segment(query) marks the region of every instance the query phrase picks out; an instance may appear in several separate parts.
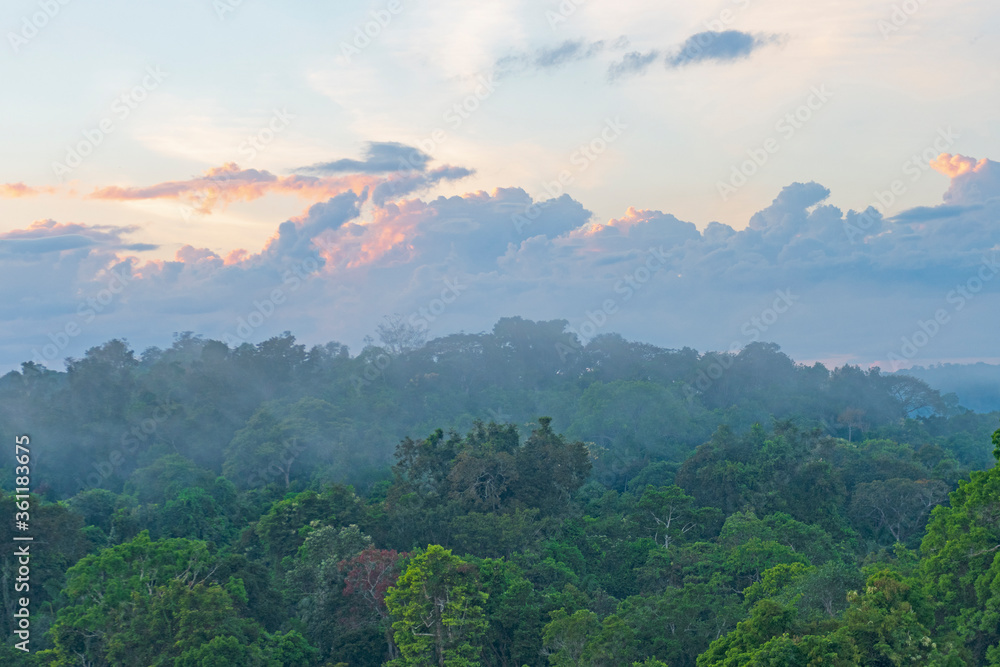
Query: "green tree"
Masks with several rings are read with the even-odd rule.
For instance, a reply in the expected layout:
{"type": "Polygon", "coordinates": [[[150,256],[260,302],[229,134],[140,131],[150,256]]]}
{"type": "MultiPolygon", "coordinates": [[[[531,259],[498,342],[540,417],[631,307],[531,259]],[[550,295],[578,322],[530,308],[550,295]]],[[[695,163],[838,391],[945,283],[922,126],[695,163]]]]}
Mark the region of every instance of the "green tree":
{"type": "Polygon", "coordinates": [[[922,592],[891,570],[880,570],[869,576],[864,592],[851,592],[848,596],[850,606],[845,613],[843,626],[835,633],[852,640],[860,654],[860,664],[873,667],[894,667],[904,664],[912,665],[957,666],[963,664],[948,646],[939,647],[932,637],[933,616],[929,601],[922,592]]]}
{"type": "Polygon", "coordinates": [[[334,419],[334,410],[330,404],[316,398],[304,398],[290,405],[279,403],[268,404],[257,410],[244,427],[236,433],[226,449],[226,457],[223,467],[224,474],[243,488],[279,483],[288,488],[291,483],[293,466],[306,460],[314,459],[325,426],[334,419]]]}
{"type": "Polygon", "coordinates": [[[0,512],[6,519],[0,522],[0,540],[11,546],[0,553],[0,599],[3,605],[0,632],[4,638],[11,637],[19,622],[14,616],[19,598],[29,597],[33,616],[32,625],[51,622],[53,605],[59,598],[67,570],[86,554],[89,546],[82,518],[63,504],[44,502],[40,495],[30,494],[28,500],[0,492],[0,512]],[[25,533],[15,530],[14,519],[17,512],[27,510],[34,539],[30,544],[15,542],[15,537],[25,533]],[[30,582],[24,582],[18,570],[24,564],[15,547],[25,547],[29,550],[30,582]]]}
{"type": "Polygon", "coordinates": [[[500,559],[486,559],[478,563],[480,580],[484,591],[488,596],[484,606],[487,624],[487,630],[483,640],[483,664],[492,667],[501,667],[529,665],[539,667],[545,663],[542,653],[542,606],[546,601],[524,575],[519,565],[500,559]]]}
{"type": "Polygon", "coordinates": [[[482,639],[487,627],[483,608],[488,596],[480,587],[477,568],[438,545],[429,545],[426,550],[412,557],[406,570],[387,594],[385,600],[393,620],[394,635],[401,657],[391,663],[399,667],[435,665],[441,667],[478,667],[482,639]]]}
{"type": "Polygon", "coordinates": [[[575,667],[582,664],[583,658],[589,639],[601,631],[601,622],[594,612],[584,609],[569,615],[564,608],[550,612],[551,621],[544,627],[543,640],[550,664],[554,667],[575,667]]]}
{"type": "MultiPolygon", "coordinates": [[[[89,665],[168,666],[187,655],[185,664],[196,664],[195,656],[208,659],[203,647],[219,637],[213,659],[219,661],[222,648],[233,646],[232,637],[243,647],[257,644],[263,656],[273,649],[272,641],[284,642],[290,638],[270,637],[257,622],[240,614],[237,607],[247,604],[247,592],[242,580],[232,577],[221,583],[214,576],[219,564],[204,542],[179,538],[152,542],[145,531],[133,540],[86,557],[69,570],[64,593],[68,603],[59,613],[50,633],[55,645],[51,655],[57,665],[85,664],[89,665]]],[[[309,653],[304,642],[292,641],[309,653]]]]}
{"type": "MultiPolygon", "coordinates": [[[[1000,664],[1000,465],[986,471],[973,472],[969,480],[961,482],[957,490],[950,494],[950,506],[941,505],[934,509],[921,545],[922,560],[919,568],[928,595],[933,599],[944,629],[954,631],[971,654],[973,664],[1000,664]]],[[[997,455],[1000,459],[1000,429],[992,435],[997,455]]]]}
{"type": "Polygon", "coordinates": [[[885,543],[905,542],[923,528],[925,519],[933,508],[947,497],[947,485],[939,480],[914,480],[898,478],[859,484],[854,491],[850,509],[851,516],[859,527],[867,528],[874,537],[885,543]]]}
{"type": "Polygon", "coordinates": [[[675,485],[657,488],[648,485],[639,499],[637,521],[646,534],[665,549],[669,549],[674,542],[682,539],[690,532],[700,536],[709,525],[719,518],[719,512],[714,508],[695,508],[694,498],[688,495],[679,487],[675,485]]]}
{"type": "Polygon", "coordinates": [[[513,485],[515,499],[530,507],[537,507],[546,515],[559,515],[565,512],[574,494],[583,484],[592,469],[588,451],[582,442],[568,442],[551,429],[551,418],[542,416],[539,420],[540,427],[527,440],[516,456],[517,482],[513,485]]]}
{"type": "Polygon", "coordinates": [[[284,558],[294,555],[304,542],[309,533],[327,525],[345,526],[362,523],[364,509],[353,488],[340,485],[334,485],[323,489],[322,493],[311,490],[292,495],[273,504],[267,512],[257,521],[253,531],[266,555],[276,564],[281,564],[284,558]]]}

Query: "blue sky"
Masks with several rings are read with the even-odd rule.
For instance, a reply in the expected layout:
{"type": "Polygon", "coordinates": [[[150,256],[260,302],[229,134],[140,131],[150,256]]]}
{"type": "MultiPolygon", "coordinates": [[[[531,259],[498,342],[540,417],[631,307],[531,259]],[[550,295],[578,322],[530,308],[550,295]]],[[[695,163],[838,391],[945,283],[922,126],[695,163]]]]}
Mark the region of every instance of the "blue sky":
{"type": "Polygon", "coordinates": [[[984,1],[794,3],[760,0],[709,2],[435,2],[266,3],[259,0],[147,3],[16,0],[2,9],[5,149],[0,161],[0,270],[4,277],[0,361],[7,366],[32,358],[53,366],[112,336],[126,336],[137,347],[169,344],[173,330],[237,338],[239,325],[280,289],[284,300],[246,336],[254,342],[288,328],[308,342],[339,340],[355,348],[386,314],[399,313],[435,334],[488,330],[500,315],[566,319],[582,334],[614,331],[669,347],[726,348],[757,336],[778,342],[798,359],[881,364],[993,359],[997,281],[987,278],[967,299],[959,290],[989,268],[997,245],[999,118],[1000,6],[984,1]],[[798,297],[764,332],[753,320],[767,315],[779,293],[791,289],[798,297]],[[86,304],[114,284],[115,271],[129,277],[100,312],[86,304]],[[664,257],[644,282],[641,269],[658,252],[664,257]]]}

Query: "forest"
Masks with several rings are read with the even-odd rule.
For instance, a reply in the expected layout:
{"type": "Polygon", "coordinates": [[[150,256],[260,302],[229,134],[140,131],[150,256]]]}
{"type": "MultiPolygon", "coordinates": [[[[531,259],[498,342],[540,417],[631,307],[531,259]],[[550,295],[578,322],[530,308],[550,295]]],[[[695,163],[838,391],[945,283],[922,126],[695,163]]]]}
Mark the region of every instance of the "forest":
{"type": "Polygon", "coordinates": [[[357,355],[337,342],[306,348],[291,333],[234,347],[187,332],[175,334],[171,347],[134,351],[125,340],[110,340],[56,371],[29,361],[0,379],[0,476],[2,621],[0,664],[35,666],[488,667],[639,666],[650,667],[1000,665],[1000,412],[976,413],[914,376],[849,366],[799,365],[772,343],[753,343],[736,353],[665,349],[605,333],[583,344],[561,320],[537,322],[514,317],[499,320],[490,333],[451,335],[429,341],[398,318],[388,318],[357,355]],[[17,513],[30,506],[30,590],[18,589],[17,513]],[[16,444],[30,442],[30,495],[15,491],[23,482],[16,444]],[[30,652],[20,611],[30,599],[30,652]]]}

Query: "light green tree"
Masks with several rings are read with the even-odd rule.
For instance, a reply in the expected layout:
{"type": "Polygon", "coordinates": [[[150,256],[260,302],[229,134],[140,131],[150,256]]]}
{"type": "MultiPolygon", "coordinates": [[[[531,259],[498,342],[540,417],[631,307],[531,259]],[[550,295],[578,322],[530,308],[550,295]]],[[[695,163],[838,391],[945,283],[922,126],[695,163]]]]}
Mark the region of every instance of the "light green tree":
{"type": "Polygon", "coordinates": [[[478,667],[482,639],[487,627],[483,608],[488,596],[480,587],[477,568],[438,545],[429,545],[427,550],[414,556],[403,574],[386,596],[386,602],[393,621],[394,638],[402,656],[389,664],[400,667],[436,665],[440,667],[478,667]]]}

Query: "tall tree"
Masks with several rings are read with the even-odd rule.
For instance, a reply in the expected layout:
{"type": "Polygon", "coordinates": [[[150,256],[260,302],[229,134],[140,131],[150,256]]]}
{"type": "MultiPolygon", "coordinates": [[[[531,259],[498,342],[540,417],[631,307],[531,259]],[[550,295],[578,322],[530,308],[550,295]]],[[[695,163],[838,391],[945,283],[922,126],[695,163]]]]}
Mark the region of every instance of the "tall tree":
{"type": "Polygon", "coordinates": [[[489,596],[480,587],[477,568],[438,545],[429,545],[427,549],[411,558],[406,570],[386,596],[386,602],[393,621],[394,638],[402,656],[391,663],[397,667],[413,667],[431,665],[442,667],[478,667],[483,635],[487,627],[483,606],[489,596]]]}
{"type": "Polygon", "coordinates": [[[338,565],[344,574],[345,586],[342,594],[357,600],[360,607],[371,616],[374,616],[384,632],[388,657],[392,659],[398,658],[398,651],[394,642],[389,609],[386,602],[386,594],[399,578],[402,561],[409,555],[392,550],[380,550],[373,547],[369,547],[352,558],[343,560],[338,565]]]}
{"type": "Polygon", "coordinates": [[[567,442],[564,437],[554,432],[551,427],[551,418],[542,416],[539,420],[540,427],[532,433],[515,457],[518,479],[514,487],[514,496],[526,506],[540,508],[545,515],[558,515],[564,513],[574,494],[583,484],[592,469],[588,451],[582,442],[567,442]]]}

